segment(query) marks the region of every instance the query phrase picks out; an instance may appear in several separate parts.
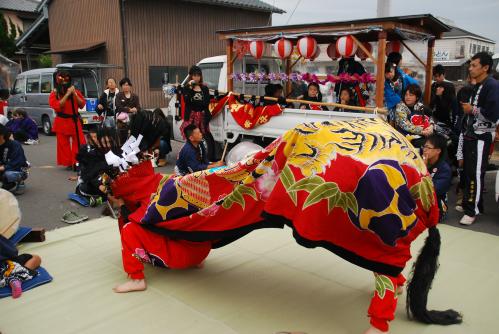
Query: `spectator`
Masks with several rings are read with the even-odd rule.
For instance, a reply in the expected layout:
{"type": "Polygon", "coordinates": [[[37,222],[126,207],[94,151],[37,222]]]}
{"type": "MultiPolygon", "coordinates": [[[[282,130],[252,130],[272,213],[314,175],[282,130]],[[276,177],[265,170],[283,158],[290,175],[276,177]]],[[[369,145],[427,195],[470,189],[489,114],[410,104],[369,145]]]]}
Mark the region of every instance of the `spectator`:
{"type": "Polygon", "coordinates": [[[286,105],[285,98],[284,100],[283,93],[283,86],[280,84],[276,84],[270,83],[265,86],[265,97],[271,97],[279,99],[277,101],[273,100],[264,100],[263,103],[264,106],[274,105],[277,104],[286,105]]]}
{"type": "Polygon", "coordinates": [[[420,148],[424,142],[424,137],[431,135],[433,132],[433,126],[430,121],[430,112],[428,108],[423,105],[420,101],[422,94],[421,88],[418,85],[412,84],[406,88],[403,101],[399,102],[396,107],[395,120],[395,126],[402,134],[413,136],[412,142],[415,147],[420,148]]]}
{"type": "Polygon", "coordinates": [[[83,134],[81,119],[77,108],[83,108],[86,102],[81,92],[75,88],[72,83],[72,79],[69,73],[64,71],[60,71],[56,73],[56,89],[49,95],[49,104],[56,114],[53,129],[57,137],[57,164],[64,166],[70,169],[76,170],[76,156],[79,150],[79,146],[85,144],[85,138],[83,134]]]}
{"type": "MultiPolygon", "coordinates": [[[[354,94],[350,87],[343,87],[340,92],[339,101],[340,104],[347,105],[354,105],[354,94]]],[[[336,111],[349,112],[359,112],[357,111],[342,107],[336,107],[332,110],[336,111]]]]}
{"type": "Polygon", "coordinates": [[[203,139],[203,135],[198,127],[194,124],[189,124],[184,130],[185,136],[187,137],[187,141],[180,151],[177,160],[175,170],[176,174],[180,175],[184,175],[198,171],[221,166],[223,165],[223,161],[213,162],[215,163],[209,163],[206,153],[206,149],[202,143],[203,139]]]}
{"type": "Polygon", "coordinates": [[[385,105],[388,110],[388,121],[393,124],[395,117],[395,108],[397,104],[401,101],[400,95],[396,92],[394,78],[395,78],[395,74],[397,70],[397,65],[389,62],[385,64],[385,74],[384,93],[385,105]]]}
{"type": "MultiPolygon", "coordinates": [[[[322,102],[322,93],[320,92],[320,88],[318,83],[312,82],[308,84],[307,90],[301,99],[306,101],[317,102],[322,102]]],[[[299,107],[300,109],[321,110],[326,110],[328,109],[324,106],[317,105],[312,103],[308,104],[302,103],[299,107]]]]}
{"type": "Polygon", "coordinates": [[[38,144],[38,128],[35,122],[28,116],[27,112],[23,109],[17,109],[12,113],[13,119],[9,121],[6,125],[8,129],[13,135],[14,139],[20,142],[24,143],[28,145],[38,144]]]}
{"type": "Polygon", "coordinates": [[[446,80],[445,79],[445,68],[440,64],[433,67],[433,74],[434,82],[431,87],[431,98],[430,107],[433,112],[433,116],[436,122],[442,123],[450,129],[454,129],[454,126],[457,115],[457,105],[456,94],[454,84],[446,80]]]}
{"type": "Polygon", "coordinates": [[[392,80],[394,92],[398,95],[399,102],[402,100],[408,86],[411,85],[418,85],[418,81],[405,73],[400,67],[402,62],[402,57],[400,53],[396,52],[391,52],[387,57],[387,63],[395,64],[395,72],[392,80]]]}
{"type": "MultiPolygon", "coordinates": [[[[335,85],[335,92],[338,103],[340,100],[340,93],[343,88],[350,88],[353,94],[353,104],[362,106],[366,106],[367,102],[369,98],[369,93],[367,85],[363,83],[362,88],[358,82],[350,83],[346,83],[342,82],[335,85]]],[[[345,74],[352,75],[356,74],[359,75],[366,73],[364,66],[359,62],[355,60],[355,57],[341,58],[338,64],[338,70],[337,75],[345,74]]]]}
{"type": "Polygon", "coordinates": [[[202,72],[200,67],[194,65],[189,70],[189,75],[187,84],[181,89],[182,98],[184,102],[185,107],[183,111],[183,122],[180,128],[181,133],[183,134],[185,139],[189,138],[185,135],[184,130],[188,125],[193,124],[199,128],[204,137],[207,144],[208,154],[209,159],[214,159],[215,153],[215,142],[209,128],[209,123],[211,119],[211,114],[208,108],[210,101],[210,95],[208,87],[204,84],[202,72]]]}
{"type": "MultiPolygon", "coordinates": [[[[172,150],[170,138],[171,136],[171,130],[170,126],[169,126],[165,128],[165,132],[162,135],[160,139],[159,150],[159,154],[157,162],[157,167],[162,167],[166,166],[167,162],[166,157],[172,150]]],[[[165,122],[167,122],[166,118],[163,112],[160,108],[156,108],[153,112],[154,113],[160,118],[164,119],[165,122]]]]}
{"type": "Polygon", "coordinates": [[[120,145],[124,144],[127,140],[129,127],[129,121],[130,115],[137,113],[140,109],[140,104],[138,96],[132,92],[132,84],[129,78],[124,78],[119,81],[121,91],[117,93],[115,99],[116,106],[115,113],[116,111],[117,124],[118,136],[120,140],[120,145]]]}
{"type": "Polygon", "coordinates": [[[469,68],[470,78],[476,80],[476,84],[473,90],[471,98],[468,102],[460,102],[464,114],[459,141],[457,156],[460,166],[463,166],[463,172],[464,190],[462,207],[465,214],[459,222],[464,225],[470,225],[475,223],[476,215],[484,211],[483,198],[484,177],[487,166],[487,160],[490,146],[492,142],[499,117],[499,83],[489,75],[492,67],[492,57],[486,52],[479,52],[472,57],[469,68]]]}
{"type": "Polygon", "coordinates": [[[429,173],[431,174],[437,198],[440,211],[440,222],[444,219],[448,210],[447,199],[447,193],[450,189],[452,177],[452,171],[450,166],[446,160],[447,142],[446,138],[440,135],[435,134],[428,137],[423,147],[423,158],[428,168],[429,173]]]}
{"type": "Polygon", "coordinates": [[[22,146],[19,142],[10,139],[11,134],[5,126],[0,125],[0,180],[2,183],[2,188],[15,193],[23,189],[24,187],[24,181],[28,176],[27,172],[28,164],[22,146]]]}
{"type": "Polygon", "coordinates": [[[116,127],[115,115],[116,113],[116,95],[120,92],[117,88],[116,82],[114,78],[108,78],[106,82],[106,88],[101,96],[100,96],[98,105],[96,110],[99,116],[105,115],[102,123],[105,127],[114,128],[116,127]]]}

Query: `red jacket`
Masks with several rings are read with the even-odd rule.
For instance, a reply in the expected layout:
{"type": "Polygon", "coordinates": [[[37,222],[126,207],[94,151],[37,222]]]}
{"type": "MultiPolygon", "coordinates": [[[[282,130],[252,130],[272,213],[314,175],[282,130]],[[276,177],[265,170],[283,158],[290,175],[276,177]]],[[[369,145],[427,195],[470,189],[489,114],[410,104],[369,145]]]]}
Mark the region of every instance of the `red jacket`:
{"type": "MultiPolygon", "coordinates": [[[[74,112],[71,103],[71,98],[68,98],[63,108],[61,108],[60,104],[60,100],[57,96],[57,92],[52,91],[49,97],[49,104],[52,109],[56,112],[57,116],[54,121],[53,127],[52,128],[54,132],[58,132],[67,135],[75,135],[75,123],[73,117],[76,112],[76,117],[80,118],[78,112],[79,107],[77,103],[77,99],[73,97],[74,112]]],[[[85,98],[79,90],[75,90],[76,94],[85,102],[86,102],[85,98]]],[[[77,124],[79,124],[78,128],[81,132],[81,122],[78,120],[77,124]]]]}

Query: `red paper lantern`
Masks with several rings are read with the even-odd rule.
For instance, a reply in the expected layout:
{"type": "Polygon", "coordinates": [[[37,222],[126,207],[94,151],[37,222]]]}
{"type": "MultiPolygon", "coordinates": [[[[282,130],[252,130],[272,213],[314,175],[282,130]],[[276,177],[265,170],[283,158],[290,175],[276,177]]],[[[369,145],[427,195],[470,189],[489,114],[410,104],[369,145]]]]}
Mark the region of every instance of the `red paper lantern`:
{"type": "MultiPolygon", "coordinates": [[[[356,54],[361,60],[364,60],[368,58],[368,55],[360,48],[358,48],[356,54]]],[[[361,44],[371,53],[372,53],[372,46],[369,42],[365,42],[361,44]]]]}
{"type": "Polygon", "coordinates": [[[386,55],[390,54],[392,52],[397,52],[401,54],[403,53],[404,47],[403,49],[403,44],[399,41],[391,41],[386,43],[386,55]]]}
{"type": "Polygon", "coordinates": [[[259,59],[262,57],[264,50],[264,42],[259,40],[255,41],[251,41],[250,43],[249,50],[251,54],[254,58],[259,59]]]}
{"type": "Polygon", "coordinates": [[[293,51],[293,47],[292,42],[286,39],[282,38],[275,42],[274,45],[274,50],[277,55],[282,59],[289,57],[293,51]]]}
{"type": "Polygon", "coordinates": [[[331,43],[328,45],[327,52],[328,56],[334,61],[338,59],[339,58],[338,53],[336,47],[336,43],[331,43]]]}
{"type": "Polygon", "coordinates": [[[338,39],[336,43],[336,48],[338,53],[342,56],[347,58],[352,56],[355,55],[355,54],[357,50],[357,46],[351,36],[343,36],[338,39]]]}
{"type": "Polygon", "coordinates": [[[314,54],[316,50],[317,43],[315,39],[313,37],[307,36],[308,37],[303,37],[298,40],[297,45],[298,51],[300,55],[307,59],[311,59],[314,54]]]}
{"type": "Polygon", "coordinates": [[[312,61],[313,61],[319,56],[321,51],[319,45],[316,45],[316,49],[314,53],[310,59],[312,61]]]}

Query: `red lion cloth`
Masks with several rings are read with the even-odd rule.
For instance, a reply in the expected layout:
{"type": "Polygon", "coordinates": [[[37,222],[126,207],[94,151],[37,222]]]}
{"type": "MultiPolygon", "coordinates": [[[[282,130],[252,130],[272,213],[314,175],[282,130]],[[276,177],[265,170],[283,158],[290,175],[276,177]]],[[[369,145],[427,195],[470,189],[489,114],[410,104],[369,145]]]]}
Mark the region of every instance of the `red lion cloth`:
{"type": "Polygon", "coordinates": [[[410,245],[424,230],[437,225],[439,212],[431,178],[422,159],[407,139],[383,121],[374,119],[360,119],[348,122],[343,121],[303,124],[287,132],[266,148],[233,166],[215,170],[202,171],[176,178],[163,177],[147,183],[147,190],[155,183],[157,188],[146,210],[143,205],[128,217],[133,227],[128,237],[121,235],[127,261],[135,260],[134,267],[140,272],[128,273],[133,277],[144,277],[137,261],[166,264],[179,254],[181,268],[194,265],[206,257],[210,249],[223,246],[258,228],[281,228],[286,225],[293,229],[293,235],[299,244],[309,248],[323,247],[354,264],[375,272],[376,290],[368,312],[373,326],[383,331],[388,330],[388,321],[393,320],[397,298],[397,289],[402,286],[405,280],[401,273],[410,257],[410,245]],[[178,243],[171,247],[171,242],[188,241],[184,244],[178,243]]]}

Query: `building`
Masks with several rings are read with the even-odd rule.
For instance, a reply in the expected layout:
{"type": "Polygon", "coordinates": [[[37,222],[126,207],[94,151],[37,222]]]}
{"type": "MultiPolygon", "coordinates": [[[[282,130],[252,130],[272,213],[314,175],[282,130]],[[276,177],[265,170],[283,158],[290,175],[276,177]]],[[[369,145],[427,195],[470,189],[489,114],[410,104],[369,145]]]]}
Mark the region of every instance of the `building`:
{"type": "MultiPolygon", "coordinates": [[[[16,36],[19,37],[24,32],[28,30],[38,16],[36,9],[40,2],[36,0],[2,0],[0,3],[0,11],[8,23],[12,22],[16,28],[16,36]]],[[[40,49],[36,50],[36,45],[32,53],[25,53],[21,52],[10,58],[20,64],[23,69],[27,70],[37,66],[37,55],[40,54],[40,49]]],[[[45,48],[41,47],[41,51],[45,51],[48,50],[48,39],[45,48]]],[[[9,33],[10,31],[10,24],[8,24],[9,33]]]]}
{"type": "Polygon", "coordinates": [[[166,106],[161,89],[164,74],[168,73],[171,82],[177,76],[182,80],[191,65],[203,58],[223,54],[226,46],[217,38],[215,31],[225,29],[266,25],[271,24],[271,14],[285,12],[260,0],[87,0],[43,0],[37,8],[39,16],[33,27],[19,38],[17,46],[28,47],[38,41],[33,37],[37,31],[48,27],[50,38],[50,52],[53,56],[53,64],[72,62],[91,62],[117,65],[119,68],[103,70],[103,77],[111,76],[119,79],[127,75],[134,85],[133,89],[139,96],[142,106],[149,108],[166,106]]]}
{"type": "MultiPolygon", "coordinates": [[[[468,73],[466,63],[475,53],[483,51],[489,52],[493,54],[495,51],[495,41],[457,27],[451,25],[451,31],[443,33],[442,39],[435,41],[434,54],[434,64],[442,64],[446,69],[446,79],[453,81],[457,81],[466,79],[468,73]]],[[[416,58],[409,52],[406,49],[403,54],[403,66],[406,66],[417,69],[422,67],[416,58]]],[[[421,59],[425,60],[426,45],[422,43],[412,42],[407,44],[421,59]]]]}

